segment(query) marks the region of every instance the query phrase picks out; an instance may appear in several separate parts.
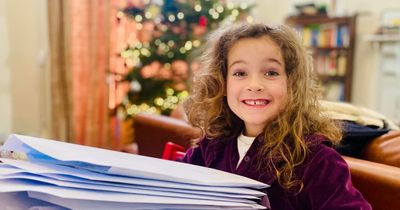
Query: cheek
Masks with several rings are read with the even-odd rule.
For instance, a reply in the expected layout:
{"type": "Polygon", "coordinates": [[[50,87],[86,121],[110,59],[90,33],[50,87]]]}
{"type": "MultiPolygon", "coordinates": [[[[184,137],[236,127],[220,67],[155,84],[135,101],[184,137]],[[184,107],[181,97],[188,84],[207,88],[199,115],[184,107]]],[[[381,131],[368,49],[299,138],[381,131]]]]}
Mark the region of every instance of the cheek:
{"type": "Polygon", "coordinates": [[[285,82],[281,82],[283,83],[277,84],[274,88],[274,96],[275,98],[280,100],[281,102],[282,103],[286,102],[288,96],[287,83],[285,82]]]}

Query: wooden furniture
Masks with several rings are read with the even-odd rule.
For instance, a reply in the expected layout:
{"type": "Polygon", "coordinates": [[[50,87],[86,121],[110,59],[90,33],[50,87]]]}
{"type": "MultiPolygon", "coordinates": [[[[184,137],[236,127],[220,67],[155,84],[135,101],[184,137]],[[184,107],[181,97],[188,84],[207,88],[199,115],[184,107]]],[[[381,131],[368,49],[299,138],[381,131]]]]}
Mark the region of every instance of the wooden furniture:
{"type": "Polygon", "coordinates": [[[351,90],[353,71],[354,45],[355,43],[356,16],[338,17],[331,18],[327,16],[291,16],[286,19],[286,24],[294,27],[302,36],[304,45],[309,48],[313,56],[314,68],[321,80],[323,88],[323,98],[327,100],[336,101],[351,101],[351,90]]]}

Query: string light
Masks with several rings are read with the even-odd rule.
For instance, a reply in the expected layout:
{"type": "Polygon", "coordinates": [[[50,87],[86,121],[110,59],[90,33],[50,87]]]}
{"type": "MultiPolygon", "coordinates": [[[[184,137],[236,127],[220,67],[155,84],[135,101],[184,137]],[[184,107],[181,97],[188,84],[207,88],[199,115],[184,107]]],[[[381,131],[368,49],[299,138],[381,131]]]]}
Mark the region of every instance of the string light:
{"type": "Polygon", "coordinates": [[[175,16],[171,14],[171,15],[168,16],[168,20],[171,22],[174,22],[175,20],[175,16]]]}
{"type": "Polygon", "coordinates": [[[194,8],[196,12],[200,12],[202,9],[201,5],[200,4],[196,4],[194,8]]]}
{"type": "Polygon", "coordinates": [[[169,96],[173,95],[175,91],[173,90],[175,89],[169,88],[166,89],[166,94],[169,96]]]}
{"type": "Polygon", "coordinates": [[[218,5],[216,9],[218,13],[222,13],[224,10],[224,9],[220,4],[219,7],[218,5]]]}
{"type": "Polygon", "coordinates": [[[117,16],[116,14],[117,18],[123,18],[124,17],[124,13],[121,11],[117,12],[117,16]]]}
{"type": "Polygon", "coordinates": [[[193,43],[194,48],[195,47],[199,47],[201,43],[199,40],[194,40],[193,43]]]}
{"type": "Polygon", "coordinates": [[[231,15],[235,17],[239,15],[239,11],[237,9],[233,9],[235,10],[232,10],[231,14],[233,14],[231,15]]]}
{"type": "Polygon", "coordinates": [[[170,63],[166,63],[165,62],[164,67],[168,69],[171,68],[171,64],[170,63]]]}
{"type": "Polygon", "coordinates": [[[134,50],[133,53],[134,58],[135,57],[139,57],[140,55],[140,54],[139,50],[134,50]]]}
{"type": "Polygon", "coordinates": [[[248,23],[252,23],[254,21],[253,17],[249,16],[246,18],[246,19],[248,23]]]}
{"type": "Polygon", "coordinates": [[[218,19],[219,18],[219,14],[217,13],[215,13],[212,15],[213,19],[218,19]]]}
{"type": "Polygon", "coordinates": [[[185,46],[184,46],[187,51],[188,51],[192,49],[192,42],[191,41],[187,41],[185,44],[185,46]]]}
{"type": "Polygon", "coordinates": [[[182,20],[184,17],[184,13],[180,12],[177,14],[178,19],[182,20]]]}
{"type": "Polygon", "coordinates": [[[244,10],[247,9],[248,6],[247,3],[243,2],[240,4],[240,8],[244,10]]]}
{"type": "Polygon", "coordinates": [[[146,12],[145,14],[145,18],[150,19],[151,19],[152,15],[150,12],[146,12]]]}
{"type": "Polygon", "coordinates": [[[230,10],[234,8],[234,4],[232,2],[228,2],[227,4],[227,8],[230,10]]]}
{"type": "Polygon", "coordinates": [[[186,52],[185,48],[181,47],[179,50],[181,54],[185,54],[186,52]]]}
{"type": "Polygon", "coordinates": [[[209,9],[209,13],[210,15],[214,15],[216,12],[214,8],[210,8],[212,9],[209,9]]]}
{"type": "Polygon", "coordinates": [[[143,19],[144,18],[140,15],[136,15],[135,18],[136,23],[137,22],[141,22],[143,19]]]}
{"type": "Polygon", "coordinates": [[[162,106],[164,102],[164,99],[160,97],[157,97],[154,101],[154,103],[158,106],[162,106]]]}
{"type": "Polygon", "coordinates": [[[159,45],[159,50],[164,51],[165,51],[166,45],[166,44],[161,42],[159,45]]]}
{"type": "Polygon", "coordinates": [[[170,40],[167,42],[168,46],[173,47],[175,43],[173,40],[170,40]]]}

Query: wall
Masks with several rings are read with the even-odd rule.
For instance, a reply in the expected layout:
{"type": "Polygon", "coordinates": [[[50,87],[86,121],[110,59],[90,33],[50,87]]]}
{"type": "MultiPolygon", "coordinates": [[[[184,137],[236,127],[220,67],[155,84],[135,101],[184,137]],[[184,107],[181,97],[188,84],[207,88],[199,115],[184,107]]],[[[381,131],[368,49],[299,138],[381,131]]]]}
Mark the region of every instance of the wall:
{"type": "Polygon", "coordinates": [[[5,137],[11,130],[12,117],[11,114],[12,108],[11,104],[10,81],[10,69],[6,64],[9,51],[8,37],[6,21],[7,21],[6,12],[5,1],[0,1],[0,140],[5,138],[5,137]]]}
{"type": "Polygon", "coordinates": [[[47,132],[48,118],[49,108],[48,103],[49,99],[47,90],[48,76],[47,70],[48,64],[46,60],[48,50],[47,21],[47,0],[0,0],[0,7],[0,79],[0,140],[4,140],[4,137],[10,133],[16,133],[37,136],[44,136],[47,132]]]}

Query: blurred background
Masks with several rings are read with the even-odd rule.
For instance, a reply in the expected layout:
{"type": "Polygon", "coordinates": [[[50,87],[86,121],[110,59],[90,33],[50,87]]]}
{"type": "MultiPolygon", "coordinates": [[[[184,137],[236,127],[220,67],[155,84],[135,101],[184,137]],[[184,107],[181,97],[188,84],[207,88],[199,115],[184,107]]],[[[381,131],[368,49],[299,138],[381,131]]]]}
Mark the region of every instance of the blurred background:
{"type": "Polygon", "coordinates": [[[0,0],[0,140],[5,140],[9,134],[15,133],[41,137],[118,150],[133,140],[132,116],[140,112],[167,115],[184,120],[179,103],[189,95],[191,76],[200,67],[197,61],[207,34],[220,26],[240,22],[261,22],[271,24],[288,24],[298,30],[314,59],[314,67],[321,79],[324,100],[341,101],[376,111],[398,123],[400,122],[400,4],[399,0],[386,0],[367,2],[360,0],[329,0],[321,1],[279,0],[248,1],[176,0],[0,0]]]}

